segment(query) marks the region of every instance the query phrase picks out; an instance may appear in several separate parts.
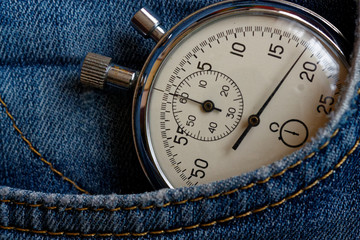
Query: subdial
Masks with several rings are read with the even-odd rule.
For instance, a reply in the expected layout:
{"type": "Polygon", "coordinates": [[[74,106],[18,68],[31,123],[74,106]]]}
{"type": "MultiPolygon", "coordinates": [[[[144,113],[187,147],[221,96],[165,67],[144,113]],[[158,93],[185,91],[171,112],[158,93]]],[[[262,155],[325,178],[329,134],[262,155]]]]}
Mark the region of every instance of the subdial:
{"type": "Polygon", "coordinates": [[[240,90],[236,83],[228,76],[218,71],[209,70],[205,71],[194,72],[181,81],[173,94],[172,107],[174,118],[180,128],[189,136],[195,139],[203,141],[214,141],[223,138],[231,133],[237,126],[241,120],[244,105],[242,95],[240,90]]]}

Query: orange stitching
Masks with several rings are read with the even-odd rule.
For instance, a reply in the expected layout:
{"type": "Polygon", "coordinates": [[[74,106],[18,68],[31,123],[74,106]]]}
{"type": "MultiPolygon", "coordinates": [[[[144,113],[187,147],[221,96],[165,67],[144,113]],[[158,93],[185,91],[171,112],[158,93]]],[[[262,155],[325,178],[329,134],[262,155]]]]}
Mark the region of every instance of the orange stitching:
{"type": "Polygon", "coordinates": [[[196,224],[189,226],[172,229],[165,230],[149,231],[141,233],[133,233],[129,232],[123,233],[85,233],[63,232],[52,232],[44,230],[38,230],[19,228],[16,227],[0,226],[1,229],[9,230],[13,230],[40,234],[59,235],[75,236],[90,237],[119,237],[130,236],[139,237],[149,235],[158,235],[168,233],[180,232],[179,231],[196,229],[202,227],[207,227],[215,225],[221,223],[225,223],[230,221],[248,216],[253,214],[261,212],[269,208],[276,207],[296,197],[315,186],[322,181],[326,179],[334,173],[348,158],[360,145],[360,137],[356,142],[354,146],[348,152],[335,166],[335,167],[309,185],[287,197],[277,202],[263,206],[253,210],[237,215],[231,216],[226,218],[215,220],[211,222],[207,223],[202,223],[196,224]]]}
{"type": "Polygon", "coordinates": [[[2,99],[0,94],[0,102],[1,104],[4,108],[7,115],[10,119],[12,123],[13,127],[20,136],[26,143],[32,152],[38,156],[42,162],[48,165],[52,171],[58,175],[64,180],[70,183],[78,190],[86,194],[90,194],[87,191],[81,188],[73,181],[67,177],[63,175],[63,174],[53,167],[52,163],[48,162],[42,155],[42,154],[37,151],[33,146],[31,142],[26,138],[22,132],[17,126],[14,118],[11,114],[7,106],[3,100],[2,99]]]}
{"type": "MultiPolygon", "coordinates": [[[[188,202],[198,201],[204,199],[209,199],[233,194],[241,190],[246,190],[251,188],[256,185],[263,184],[267,182],[272,178],[280,177],[282,175],[287,171],[299,165],[304,161],[311,158],[315,155],[315,152],[310,153],[312,154],[307,155],[304,159],[300,160],[294,164],[275,174],[269,177],[264,180],[260,180],[254,183],[249,184],[240,188],[236,188],[232,190],[226,192],[215,194],[211,196],[205,197],[201,197],[193,199],[186,199],[181,201],[175,202],[169,202],[159,207],[166,207],[170,205],[180,205],[184,204],[188,202]]],[[[73,211],[71,210],[80,211],[88,210],[93,211],[109,211],[113,212],[123,210],[133,210],[137,209],[146,210],[158,207],[156,205],[151,205],[143,207],[136,206],[126,207],[125,208],[119,207],[112,209],[99,208],[95,209],[91,208],[74,208],[70,207],[63,209],[66,211],[73,211]]],[[[19,205],[25,205],[36,208],[39,207],[43,207],[50,210],[58,209],[59,207],[55,206],[51,207],[44,206],[43,204],[31,204],[23,202],[18,202],[10,200],[1,200],[0,198],[0,202],[8,203],[9,202],[19,205]]],[[[339,130],[340,129],[336,129],[332,135],[329,140],[319,147],[319,150],[321,150],[328,146],[330,140],[338,134],[339,130]]],[[[0,97],[0,102],[7,110],[7,107],[0,97]]],[[[14,122],[13,116],[9,115],[10,119],[14,122]]],[[[360,87],[357,92],[360,96],[360,87]]],[[[340,165],[343,163],[339,163],[340,165]]]]}
{"type": "MultiPolygon", "coordinates": [[[[109,211],[114,212],[118,211],[123,210],[127,211],[140,209],[145,210],[152,209],[157,207],[162,208],[167,207],[171,205],[180,205],[185,204],[188,202],[196,202],[205,199],[212,199],[217,198],[221,196],[226,196],[240,191],[249,189],[257,185],[265,184],[272,179],[279,177],[286,173],[289,170],[301,164],[306,160],[312,158],[315,154],[315,152],[312,152],[303,159],[298,161],[292,165],[273,175],[263,180],[260,180],[254,183],[251,183],[245,186],[228,191],[227,192],[219,193],[206,197],[199,197],[192,199],[186,199],[181,201],[175,202],[168,202],[160,206],[152,205],[146,206],[144,207],[140,206],[122,207],[118,207],[113,209],[99,208],[91,208],[87,207],[81,208],[74,208],[70,207],[65,209],[65,211],[73,211],[71,210],[80,211],[109,211]]],[[[40,206],[50,210],[58,209],[60,207],[49,207],[42,204],[30,204],[22,202],[18,202],[10,200],[1,200],[0,198],[0,202],[5,202],[10,201],[14,204],[21,205],[26,205],[30,207],[34,207],[35,208],[40,206]]],[[[330,140],[338,134],[339,130],[340,129],[336,129],[329,140],[318,149],[324,149],[329,144],[330,140]]]]}

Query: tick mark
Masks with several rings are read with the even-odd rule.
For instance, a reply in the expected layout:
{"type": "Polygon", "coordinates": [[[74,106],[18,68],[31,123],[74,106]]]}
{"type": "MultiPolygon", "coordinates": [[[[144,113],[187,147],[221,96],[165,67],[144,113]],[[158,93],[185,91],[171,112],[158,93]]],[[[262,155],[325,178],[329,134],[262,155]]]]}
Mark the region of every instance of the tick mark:
{"type": "Polygon", "coordinates": [[[163,92],[165,91],[154,87],[155,90],[162,92],[163,92]]]}

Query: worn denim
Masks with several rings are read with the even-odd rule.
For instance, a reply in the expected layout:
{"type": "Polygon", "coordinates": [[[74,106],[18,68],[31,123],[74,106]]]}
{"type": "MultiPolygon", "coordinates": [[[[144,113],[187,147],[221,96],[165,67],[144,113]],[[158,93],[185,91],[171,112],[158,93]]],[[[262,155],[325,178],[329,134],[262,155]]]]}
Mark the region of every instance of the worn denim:
{"type": "Polygon", "coordinates": [[[87,52],[94,52],[113,57],[116,63],[140,70],[154,44],[151,40],[145,40],[130,27],[129,19],[142,6],[148,6],[162,17],[164,26],[168,29],[191,12],[216,1],[212,0],[197,1],[193,0],[94,1],[20,1],[2,0],[0,4],[0,233],[1,239],[77,239],[84,237],[91,239],[110,239],[119,237],[155,239],[360,239],[360,57],[359,26],[355,30],[356,1],[350,0],[295,1],[319,13],[341,29],[354,49],[351,58],[351,72],[338,109],[331,117],[330,124],[320,131],[315,139],[299,151],[275,163],[252,172],[226,180],[191,188],[152,190],[138,162],[132,140],[131,125],[131,93],[107,93],[84,88],[79,83],[81,62],[87,52]]]}

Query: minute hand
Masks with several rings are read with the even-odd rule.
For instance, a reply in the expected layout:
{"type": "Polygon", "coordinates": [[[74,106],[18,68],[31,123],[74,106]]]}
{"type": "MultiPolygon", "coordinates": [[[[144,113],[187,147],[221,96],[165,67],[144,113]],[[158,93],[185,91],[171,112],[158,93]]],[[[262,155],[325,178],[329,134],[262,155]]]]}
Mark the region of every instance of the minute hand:
{"type": "Polygon", "coordinates": [[[232,148],[235,150],[237,149],[240,144],[252,127],[254,127],[258,125],[260,121],[260,116],[269,103],[281,86],[300,59],[305,52],[307,48],[305,48],[300,55],[293,64],[271,94],[267,99],[263,105],[258,112],[254,115],[252,115],[249,117],[248,124],[247,128],[245,130],[233,146],[232,148]],[[256,121],[255,122],[251,119],[256,119],[256,121]]]}

